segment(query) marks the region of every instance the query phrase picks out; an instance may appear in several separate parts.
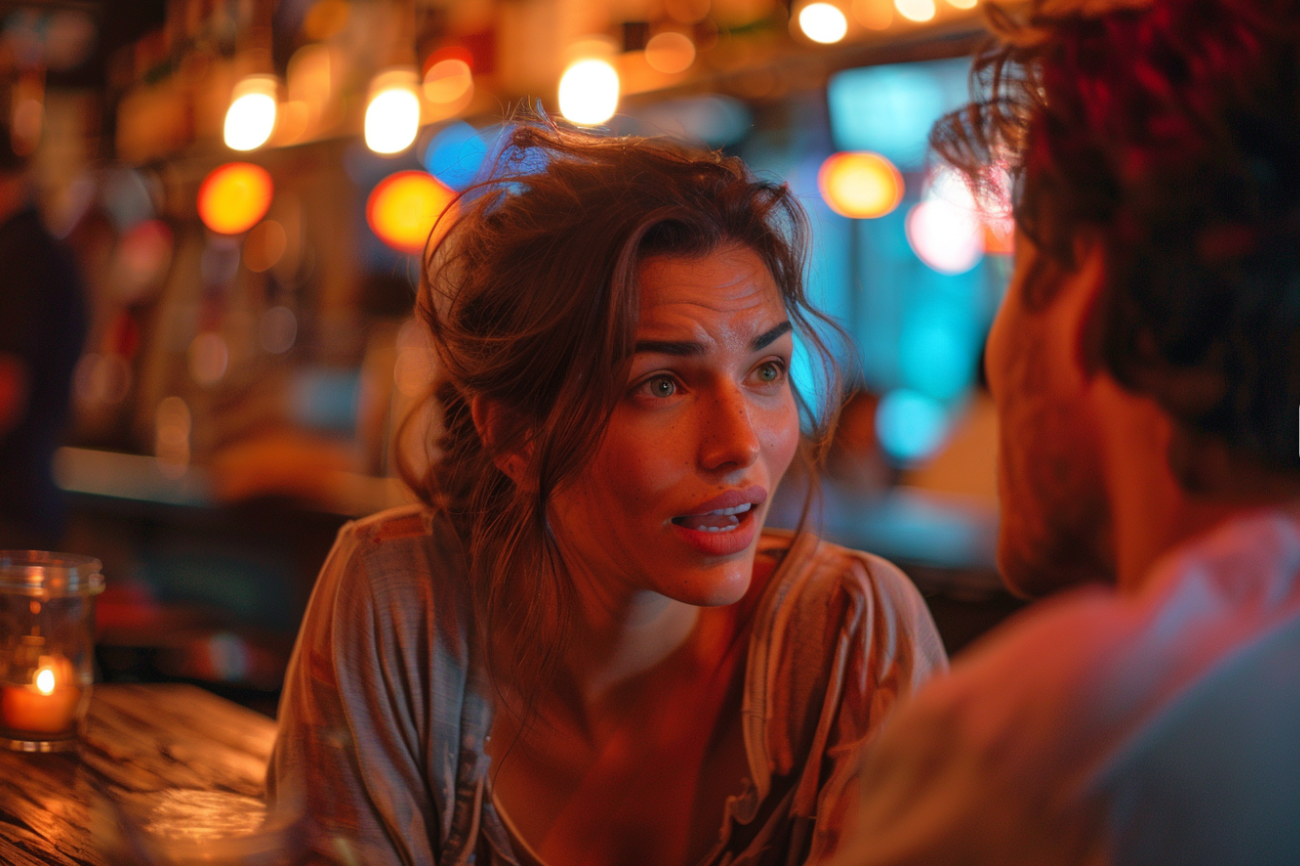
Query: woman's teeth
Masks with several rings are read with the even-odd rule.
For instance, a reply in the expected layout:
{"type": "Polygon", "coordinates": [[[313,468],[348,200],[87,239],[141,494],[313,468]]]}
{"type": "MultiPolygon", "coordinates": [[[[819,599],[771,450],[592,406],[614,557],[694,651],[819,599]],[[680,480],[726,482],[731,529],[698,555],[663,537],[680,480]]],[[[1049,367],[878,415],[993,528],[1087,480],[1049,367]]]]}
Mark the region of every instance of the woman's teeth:
{"type": "Polygon", "coordinates": [[[673,522],[684,527],[700,531],[711,532],[729,532],[734,530],[741,524],[738,515],[743,515],[752,509],[754,503],[747,503],[736,507],[717,510],[702,514],[674,518],[673,522]]]}

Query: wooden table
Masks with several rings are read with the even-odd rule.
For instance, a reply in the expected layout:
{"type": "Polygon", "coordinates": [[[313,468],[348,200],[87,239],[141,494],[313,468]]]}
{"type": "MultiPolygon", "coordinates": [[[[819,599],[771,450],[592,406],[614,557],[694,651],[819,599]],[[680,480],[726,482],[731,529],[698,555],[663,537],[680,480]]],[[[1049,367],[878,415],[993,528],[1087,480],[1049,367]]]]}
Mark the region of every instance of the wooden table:
{"type": "Polygon", "coordinates": [[[163,685],[102,685],[94,687],[87,733],[77,752],[49,755],[0,752],[0,863],[9,866],[111,866],[115,859],[108,841],[121,814],[144,815],[166,808],[185,810],[202,801],[206,818],[235,828],[256,826],[263,817],[264,774],[276,731],[274,721],[191,685],[163,685]]]}

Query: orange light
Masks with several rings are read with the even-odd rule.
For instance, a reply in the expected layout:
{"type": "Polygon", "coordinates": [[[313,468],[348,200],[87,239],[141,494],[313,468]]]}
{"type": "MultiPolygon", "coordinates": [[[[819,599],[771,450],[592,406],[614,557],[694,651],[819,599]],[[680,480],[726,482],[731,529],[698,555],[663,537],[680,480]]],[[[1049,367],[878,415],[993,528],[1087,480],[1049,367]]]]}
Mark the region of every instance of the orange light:
{"type": "Polygon", "coordinates": [[[43,695],[52,695],[56,686],[56,675],[51,667],[40,668],[35,678],[35,684],[38,691],[43,695]]]}
{"type": "Polygon", "coordinates": [[[846,152],[830,155],[822,165],[818,174],[818,185],[823,198],[835,213],[851,218],[868,219],[881,217],[893,211],[901,201],[904,193],[904,181],[898,169],[885,157],[871,152],[846,152]]]}
{"type": "Polygon", "coordinates": [[[229,235],[241,234],[258,223],[269,209],[273,195],[273,183],[270,175],[265,169],[250,163],[237,162],[223,165],[212,171],[203,182],[198,192],[198,212],[203,223],[213,232],[229,235]]]}
{"type": "Polygon", "coordinates": [[[395,250],[412,255],[421,253],[436,225],[441,235],[455,218],[457,208],[454,192],[431,175],[424,172],[411,170],[398,172],[384,179],[372,191],[367,202],[366,215],[369,226],[378,237],[395,250]],[[438,220],[445,211],[448,216],[438,220]]]}

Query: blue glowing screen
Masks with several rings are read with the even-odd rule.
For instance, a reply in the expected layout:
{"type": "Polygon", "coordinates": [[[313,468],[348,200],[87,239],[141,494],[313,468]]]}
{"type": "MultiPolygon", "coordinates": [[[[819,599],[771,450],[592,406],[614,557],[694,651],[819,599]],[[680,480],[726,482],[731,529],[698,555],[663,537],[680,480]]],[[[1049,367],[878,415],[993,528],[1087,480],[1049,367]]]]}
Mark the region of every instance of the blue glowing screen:
{"type": "Polygon", "coordinates": [[[846,70],[831,77],[827,88],[832,133],[836,149],[873,151],[886,156],[904,172],[920,168],[925,160],[930,129],[939,117],[969,102],[968,76],[970,69],[969,57],[951,60],[877,66],[846,70]]]}

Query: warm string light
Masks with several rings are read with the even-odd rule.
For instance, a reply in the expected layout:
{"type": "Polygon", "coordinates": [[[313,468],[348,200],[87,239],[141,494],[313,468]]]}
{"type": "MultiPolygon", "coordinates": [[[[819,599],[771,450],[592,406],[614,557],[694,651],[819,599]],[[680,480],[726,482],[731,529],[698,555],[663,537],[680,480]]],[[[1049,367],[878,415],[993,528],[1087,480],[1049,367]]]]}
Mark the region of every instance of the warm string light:
{"type": "Polygon", "coordinates": [[[887,29],[893,24],[894,10],[891,0],[853,0],[852,7],[853,16],[862,26],[870,30],[882,31],[887,29]]]}
{"type": "Polygon", "coordinates": [[[367,146],[378,154],[394,154],[407,150],[415,140],[419,130],[420,114],[420,99],[417,87],[418,79],[413,69],[394,69],[376,76],[371,85],[371,94],[364,119],[364,135],[367,146]]]}
{"type": "Polygon", "coordinates": [[[366,210],[367,222],[378,237],[395,250],[412,255],[421,253],[435,228],[444,232],[455,216],[454,210],[440,220],[445,211],[455,208],[455,193],[428,173],[420,171],[402,171],[389,176],[377,185],[368,198],[366,210]]]}
{"type": "Polygon", "coordinates": [[[458,58],[448,58],[433,63],[425,74],[423,80],[423,90],[425,98],[431,102],[440,105],[450,105],[467,102],[473,91],[473,79],[471,67],[465,60],[458,58]]]}
{"type": "Polygon", "coordinates": [[[646,62],[652,69],[665,74],[674,74],[682,72],[689,68],[695,60],[696,52],[694,44],[688,36],[674,31],[666,31],[653,36],[647,43],[645,49],[646,62]]]}
{"type": "Polygon", "coordinates": [[[269,140],[276,124],[278,107],[278,82],[273,76],[255,75],[243,79],[235,86],[225,118],[223,131],[225,144],[233,150],[250,151],[259,148],[269,140]]]}
{"type": "Polygon", "coordinates": [[[815,2],[804,7],[797,16],[801,30],[810,39],[821,44],[831,44],[841,41],[847,33],[848,24],[844,13],[834,5],[824,2],[815,2]]]}
{"type": "Polygon", "coordinates": [[[897,168],[887,159],[879,154],[867,152],[836,153],[826,159],[818,172],[818,186],[824,200],[836,213],[850,218],[869,219],[881,217],[893,211],[901,201],[904,193],[904,180],[897,168]]]}
{"type": "Polygon", "coordinates": [[[564,72],[559,83],[559,103],[561,112],[566,119],[578,125],[591,126],[602,124],[613,116],[617,109],[620,92],[620,81],[618,73],[608,61],[597,58],[585,58],[572,63],[564,72]]]}
{"type": "Polygon", "coordinates": [[[247,162],[236,162],[220,166],[209,174],[200,187],[197,204],[200,218],[207,227],[218,234],[235,235],[249,230],[263,218],[271,204],[274,188],[270,174],[262,167],[247,162]]]}
{"type": "Polygon", "coordinates": [[[931,20],[935,17],[937,10],[934,0],[894,0],[895,8],[902,17],[912,22],[923,23],[931,20]]]}

